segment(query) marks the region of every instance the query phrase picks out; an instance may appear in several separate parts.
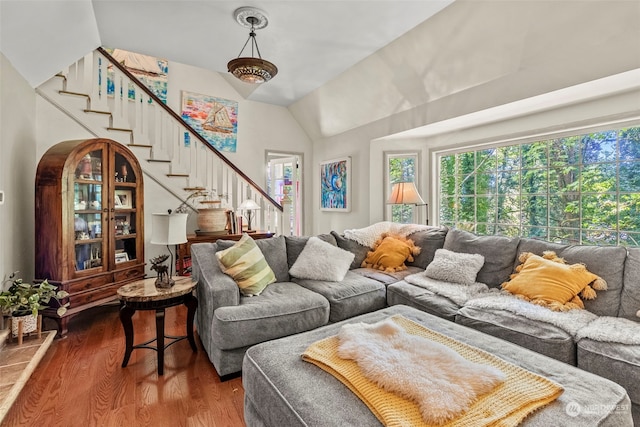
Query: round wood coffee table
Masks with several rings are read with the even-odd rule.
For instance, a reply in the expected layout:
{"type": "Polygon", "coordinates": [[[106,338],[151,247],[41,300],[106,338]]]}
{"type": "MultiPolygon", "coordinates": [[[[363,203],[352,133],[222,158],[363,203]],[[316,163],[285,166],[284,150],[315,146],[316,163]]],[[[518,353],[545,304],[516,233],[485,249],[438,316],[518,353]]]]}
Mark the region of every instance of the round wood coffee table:
{"type": "Polygon", "coordinates": [[[123,368],[127,366],[131,354],[134,349],[146,348],[157,351],[158,374],[163,375],[165,349],[183,339],[188,339],[193,351],[197,352],[193,331],[193,326],[195,314],[198,303],[193,293],[197,283],[192,281],[190,277],[178,277],[171,288],[164,289],[155,287],[156,278],[150,278],[141,280],[125,285],[118,289],[117,294],[121,302],[120,317],[124,330],[126,342],[125,354],[122,364],[123,368]],[[132,317],[136,310],[156,310],[156,338],[150,340],[140,344],[134,345],[134,334],[132,317]],[[164,334],[164,326],[165,308],[183,304],[188,308],[187,317],[186,336],[170,336],[164,334]],[[172,340],[165,344],[165,338],[172,340]],[[150,344],[156,341],[155,347],[150,344]]]}

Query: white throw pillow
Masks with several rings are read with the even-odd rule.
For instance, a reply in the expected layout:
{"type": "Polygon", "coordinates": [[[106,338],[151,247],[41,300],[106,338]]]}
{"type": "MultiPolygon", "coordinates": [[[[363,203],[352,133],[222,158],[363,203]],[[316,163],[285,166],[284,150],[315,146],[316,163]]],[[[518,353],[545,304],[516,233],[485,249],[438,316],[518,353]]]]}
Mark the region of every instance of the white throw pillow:
{"type": "Polygon", "coordinates": [[[304,248],[289,271],[290,275],[296,278],[329,281],[342,281],[347,273],[354,258],[354,254],[324,241],[315,236],[309,238],[304,248]]]}
{"type": "Polygon", "coordinates": [[[458,253],[444,249],[438,249],[435,253],[434,259],[427,267],[425,271],[425,275],[430,278],[443,281],[468,285],[475,283],[477,275],[484,264],[484,257],[479,254],[458,253]]]}

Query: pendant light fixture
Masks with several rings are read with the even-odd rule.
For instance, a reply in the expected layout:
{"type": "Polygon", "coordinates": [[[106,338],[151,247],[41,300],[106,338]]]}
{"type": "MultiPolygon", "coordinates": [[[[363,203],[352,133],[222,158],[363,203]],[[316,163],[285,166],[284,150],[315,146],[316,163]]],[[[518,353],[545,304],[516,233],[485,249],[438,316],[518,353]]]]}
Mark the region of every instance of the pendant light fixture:
{"type": "Polygon", "coordinates": [[[257,43],[255,30],[265,28],[268,24],[268,20],[264,11],[251,7],[243,7],[236,10],[234,14],[236,21],[241,25],[250,29],[249,36],[237,58],[229,61],[227,66],[229,72],[242,81],[249,83],[256,84],[267,82],[277,74],[278,70],[274,64],[266,60],[262,59],[257,43]],[[243,52],[249,43],[251,43],[251,57],[242,57],[243,52]]]}

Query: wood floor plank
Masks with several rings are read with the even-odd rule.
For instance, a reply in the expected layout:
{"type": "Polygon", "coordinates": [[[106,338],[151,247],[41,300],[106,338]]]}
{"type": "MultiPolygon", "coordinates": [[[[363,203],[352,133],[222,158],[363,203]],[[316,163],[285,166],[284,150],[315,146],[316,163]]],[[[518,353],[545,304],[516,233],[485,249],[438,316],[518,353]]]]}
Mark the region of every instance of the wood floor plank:
{"type": "MultiPolygon", "coordinates": [[[[155,350],[137,349],[133,351],[127,367],[121,368],[125,345],[124,334],[119,318],[119,306],[111,304],[87,310],[71,319],[68,337],[64,339],[56,339],[45,355],[4,420],[1,427],[14,427],[40,425],[53,426],[157,426],[161,425],[182,426],[220,426],[231,427],[244,426],[243,407],[244,392],[240,377],[222,383],[197,338],[198,352],[194,354],[186,339],[169,347],[165,353],[164,376],[157,375],[157,356],[155,350]]],[[[133,320],[136,344],[155,337],[155,311],[140,311],[135,313],[133,320]]],[[[179,306],[166,309],[165,330],[167,335],[184,335],[187,308],[179,306]]]]}

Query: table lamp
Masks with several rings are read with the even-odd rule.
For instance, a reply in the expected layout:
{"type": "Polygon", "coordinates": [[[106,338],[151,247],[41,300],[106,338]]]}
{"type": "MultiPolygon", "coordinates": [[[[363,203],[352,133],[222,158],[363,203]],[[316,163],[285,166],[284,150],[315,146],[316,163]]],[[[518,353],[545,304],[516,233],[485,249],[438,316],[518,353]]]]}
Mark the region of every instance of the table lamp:
{"type": "MultiPolygon", "coordinates": [[[[247,220],[247,232],[253,232],[252,227],[252,221],[254,213],[252,212],[255,210],[260,210],[261,208],[255,201],[251,199],[247,199],[240,204],[238,208],[239,211],[245,211],[245,216],[247,220]]],[[[238,231],[242,234],[242,229],[238,231]]]]}
{"type": "Polygon", "coordinates": [[[162,255],[151,260],[152,264],[152,269],[157,271],[158,275],[155,283],[158,288],[169,288],[176,282],[172,279],[173,269],[173,257],[169,245],[175,245],[187,242],[186,229],[186,225],[188,214],[184,213],[171,213],[172,211],[168,209],[168,213],[152,213],[151,244],[166,245],[171,258],[171,262],[169,268],[169,273],[167,273],[167,267],[161,264],[167,259],[167,255],[162,255]]]}
{"type": "Polygon", "coordinates": [[[393,185],[390,197],[387,201],[387,204],[412,204],[418,206],[427,206],[427,212],[426,225],[429,225],[428,212],[428,206],[421,197],[416,187],[414,182],[401,182],[393,184],[393,185]]]}

